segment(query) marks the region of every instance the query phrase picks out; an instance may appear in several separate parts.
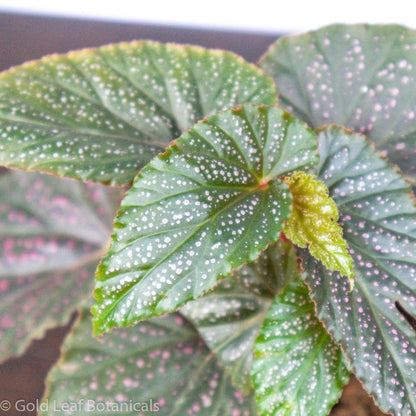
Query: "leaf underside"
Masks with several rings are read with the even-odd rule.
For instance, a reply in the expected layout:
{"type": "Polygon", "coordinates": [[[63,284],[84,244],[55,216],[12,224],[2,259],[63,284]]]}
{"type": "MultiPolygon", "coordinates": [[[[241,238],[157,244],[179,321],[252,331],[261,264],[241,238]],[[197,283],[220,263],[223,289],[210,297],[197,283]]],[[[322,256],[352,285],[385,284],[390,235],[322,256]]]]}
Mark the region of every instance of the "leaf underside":
{"type": "Polygon", "coordinates": [[[312,127],[319,127],[331,123],[335,123],[366,135],[395,163],[399,165],[403,172],[412,182],[416,183],[416,100],[416,31],[394,25],[333,25],[306,34],[281,38],[270,48],[261,60],[260,66],[276,80],[281,105],[296,116],[308,123],[312,127]]]}
{"type": "Polygon", "coordinates": [[[0,340],[0,360],[22,354],[32,339],[41,337],[46,329],[66,323],[75,309],[91,294],[93,286],[93,277],[99,259],[108,240],[114,213],[121,196],[121,191],[90,184],[86,185],[67,180],[61,180],[48,175],[11,171],[0,175],[0,340]]]}
{"type": "Polygon", "coordinates": [[[316,316],[314,303],[309,299],[309,288],[299,277],[287,286],[281,295],[276,296],[265,318],[260,334],[255,343],[255,357],[252,371],[259,414],[263,416],[269,415],[278,416],[296,416],[307,415],[326,416],[339,398],[345,385],[349,378],[349,373],[340,348],[331,338],[316,316]]]}
{"type": "Polygon", "coordinates": [[[342,228],[337,224],[338,216],[337,206],[328,194],[328,189],[322,181],[318,181],[313,175],[299,172],[285,179],[285,183],[289,185],[293,199],[291,216],[287,221],[284,228],[285,235],[296,245],[303,248],[308,247],[309,252],[331,270],[335,270],[350,278],[351,285],[353,285],[352,274],[352,260],[348,252],[348,246],[342,236],[342,228]]]}
{"type": "Polygon", "coordinates": [[[278,108],[247,105],[212,116],[197,124],[179,139],[162,155],[154,159],[138,176],[123,201],[116,221],[109,253],[103,260],[97,272],[95,297],[97,301],[93,308],[95,332],[99,334],[113,327],[130,325],[142,319],[174,310],[186,302],[195,299],[214,286],[219,278],[229,275],[233,269],[256,259],[268,244],[277,240],[291,209],[291,198],[288,186],[276,178],[301,169],[309,169],[318,162],[315,134],[303,124],[278,108]]]}
{"type": "Polygon", "coordinates": [[[268,308],[275,295],[279,292],[294,278],[298,276],[297,265],[297,258],[293,245],[279,240],[264,251],[257,260],[241,267],[233,272],[232,276],[220,282],[216,288],[195,301],[189,302],[181,309],[181,313],[195,326],[209,348],[217,357],[219,363],[225,371],[231,375],[233,385],[244,392],[249,392],[253,389],[250,375],[253,359],[254,341],[258,334],[268,308]]]}
{"type": "Polygon", "coordinates": [[[48,389],[43,401],[55,404],[49,406],[49,411],[41,411],[39,416],[56,415],[98,416],[103,414],[103,405],[107,416],[123,414],[127,416],[148,415],[153,414],[175,416],[191,415],[218,416],[230,415],[251,416],[256,415],[255,404],[252,396],[244,397],[242,393],[232,387],[229,377],[218,366],[215,355],[210,352],[194,328],[179,314],[154,318],[131,328],[119,329],[98,340],[91,335],[91,316],[86,311],[63,344],[63,356],[50,373],[46,383],[48,389]],[[67,404],[72,404],[73,408],[65,409],[67,404]]]}
{"type": "Polygon", "coordinates": [[[416,316],[416,208],[408,185],[394,166],[377,154],[372,147],[362,136],[345,132],[342,128],[330,127],[319,134],[319,144],[321,159],[318,169],[319,178],[325,182],[338,207],[345,238],[349,244],[354,262],[355,288],[350,294],[348,284],[339,274],[326,270],[305,252],[303,253],[305,276],[312,289],[312,295],[317,305],[319,318],[323,320],[327,328],[343,346],[356,374],[384,411],[407,416],[416,414],[416,331],[397,307],[397,302],[411,315],[416,316]]]}
{"type": "Polygon", "coordinates": [[[196,47],[143,41],[110,45],[96,49],[87,49],[63,55],[53,55],[12,69],[0,74],[0,163],[6,166],[52,173],[61,176],[116,185],[130,185],[138,171],[173,140],[197,121],[220,110],[244,103],[273,104],[277,103],[277,95],[273,81],[260,70],[233,53],[196,47]]]}

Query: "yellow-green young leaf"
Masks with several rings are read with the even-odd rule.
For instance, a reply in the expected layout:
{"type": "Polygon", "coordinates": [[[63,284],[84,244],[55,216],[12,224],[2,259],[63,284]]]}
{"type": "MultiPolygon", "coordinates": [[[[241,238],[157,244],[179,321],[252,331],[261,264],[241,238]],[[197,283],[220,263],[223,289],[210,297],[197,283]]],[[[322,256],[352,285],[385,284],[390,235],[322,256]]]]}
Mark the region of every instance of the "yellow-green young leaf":
{"type": "Polygon", "coordinates": [[[293,199],[291,217],[286,221],[284,231],[287,237],[295,244],[304,248],[308,246],[310,253],[327,267],[349,277],[352,287],[353,283],[352,277],[353,273],[352,260],[348,252],[348,246],[342,235],[342,229],[338,224],[338,211],[335,203],[328,194],[328,189],[324,183],[318,180],[312,175],[301,172],[297,172],[284,180],[289,185],[293,199]]]}

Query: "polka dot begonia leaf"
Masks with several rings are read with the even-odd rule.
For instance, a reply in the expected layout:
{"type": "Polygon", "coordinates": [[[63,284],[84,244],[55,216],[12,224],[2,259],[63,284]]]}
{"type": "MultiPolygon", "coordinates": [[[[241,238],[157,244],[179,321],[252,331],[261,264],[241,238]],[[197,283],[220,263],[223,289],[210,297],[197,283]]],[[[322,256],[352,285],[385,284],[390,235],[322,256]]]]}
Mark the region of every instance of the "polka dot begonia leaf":
{"type": "Polygon", "coordinates": [[[46,329],[67,323],[71,315],[92,293],[95,269],[108,241],[114,214],[121,197],[121,191],[91,184],[85,185],[69,180],[62,180],[48,175],[15,171],[10,171],[0,175],[0,360],[22,354],[32,339],[42,337],[46,329]]]}
{"type": "Polygon", "coordinates": [[[354,261],[355,287],[351,293],[347,280],[341,278],[338,273],[328,271],[303,252],[305,277],[312,289],[312,296],[317,305],[319,319],[323,320],[327,328],[342,345],[346,355],[351,361],[354,372],[384,411],[403,416],[416,415],[416,332],[409,317],[416,316],[416,206],[408,185],[396,168],[380,156],[363,136],[348,132],[338,127],[329,127],[319,133],[319,144],[321,159],[317,171],[319,178],[325,182],[339,209],[340,221],[354,261]]]}
{"type": "Polygon", "coordinates": [[[197,298],[216,284],[217,280],[230,274],[233,269],[256,259],[269,243],[277,240],[284,222],[290,216],[292,199],[287,185],[279,178],[298,170],[309,169],[316,165],[318,158],[315,134],[304,124],[276,107],[246,105],[210,117],[197,124],[173,144],[166,153],[154,159],[138,176],[123,201],[115,223],[111,246],[97,271],[95,296],[97,301],[93,308],[95,333],[99,334],[117,326],[127,326],[149,317],[172,311],[187,302],[197,298]]]}
{"type": "Polygon", "coordinates": [[[220,364],[232,377],[233,385],[245,392],[251,392],[252,386],[250,371],[252,366],[254,341],[258,334],[268,308],[275,295],[283,289],[289,281],[298,276],[297,265],[297,259],[293,245],[279,240],[264,251],[257,260],[244,266],[233,272],[232,276],[220,282],[216,288],[200,298],[185,305],[181,311],[194,325],[212,352],[215,353],[220,364]]]}
{"type": "Polygon", "coordinates": [[[281,38],[271,46],[260,62],[260,66],[276,80],[281,105],[294,115],[316,128],[331,123],[335,123],[366,135],[395,163],[399,166],[407,177],[416,183],[416,164],[414,160],[416,156],[416,31],[396,25],[333,25],[309,33],[281,38]]]}
{"type": "Polygon", "coordinates": [[[86,311],[64,342],[62,357],[49,374],[46,384],[47,392],[43,400],[39,416],[60,415],[92,416],[107,415],[143,416],[148,415],[171,416],[257,416],[253,395],[245,396],[231,385],[230,379],[217,364],[216,356],[210,352],[196,330],[179,314],[153,318],[130,328],[119,329],[97,340],[91,333],[91,316],[86,311]]]}
{"type": "Polygon", "coordinates": [[[62,55],[54,55],[13,68],[0,74],[0,165],[53,173],[60,176],[116,185],[129,185],[140,169],[156,155],[164,150],[170,142],[202,118],[223,109],[244,103],[273,104],[277,103],[277,95],[273,81],[260,69],[229,52],[205,49],[200,47],[158,43],[150,41],[136,41],[77,51],[62,55]]]}
{"type": "Polygon", "coordinates": [[[305,415],[326,416],[339,398],[345,385],[349,378],[349,372],[340,348],[332,339],[316,316],[315,311],[315,306],[309,296],[309,290],[306,284],[299,277],[291,282],[280,295],[276,296],[264,320],[259,337],[256,340],[254,350],[255,356],[252,373],[259,413],[260,416],[301,416],[305,415]]]}

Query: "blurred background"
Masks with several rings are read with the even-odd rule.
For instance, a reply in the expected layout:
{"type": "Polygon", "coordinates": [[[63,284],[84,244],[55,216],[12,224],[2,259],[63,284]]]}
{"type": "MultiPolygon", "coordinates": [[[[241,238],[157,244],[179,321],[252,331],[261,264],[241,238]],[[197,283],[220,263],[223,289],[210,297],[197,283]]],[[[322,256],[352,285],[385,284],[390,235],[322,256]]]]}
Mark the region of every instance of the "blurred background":
{"type": "Polygon", "coordinates": [[[416,14],[410,1],[404,0],[389,2],[354,0],[339,2],[328,0],[257,0],[250,2],[231,0],[211,0],[207,2],[184,0],[169,1],[165,0],[140,1],[124,0],[111,1],[85,0],[58,1],[54,0],[0,0],[0,70],[47,54],[85,47],[95,47],[106,43],[139,39],[148,39],[198,44],[202,46],[226,49],[237,53],[254,63],[278,36],[311,30],[333,23],[395,23],[416,28],[416,14]]]}
{"type": "Polygon", "coordinates": [[[371,23],[399,23],[412,27],[416,26],[416,16],[412,2],[405,0],[396,0],[392,2],[382,2],[371,0],[351,0],[343,2],[324,0],[292,0],[288,1],[276,0],[260,0],[243,2],[232,0],[211,0],[207,2],[183,0],[169,1],[137,1],[119,0],[115,1],[81,0],[62,1],[50,0],[0,0],[0,10],[12,12],[42,14],[52,16],[59,16],[106,20],[124,22],[222,30],[232,30],[274,34],[299,32],[316,28],[333,22],[346,23],[366,22],[371,23]]]}
{"type": "MultiPolygon", "coordinates": [[[[111,2],[92,0],[74,0],[63,2],[51,0],[0,0],[0,70],[52,53],[61,53],[78,48],[99,46],[107,43],[140,39],[151,39],[160,41],[197,44],[207,47],[226,49],[238,53],[251,62],[256,62],[270,44],[282,35],[302,32],[333,23],[396,23],[416,28],[416,15],[409,0],[397,0],[389,3],[370,0],[351,0],[343,2],[320,0],[311,1],[303,0],[258,0],[251,2],[212,0],[208,2],[179,0],[173,1],[133,1],[119,0],[111,2]]],[[[45,339],[35,342],[23,357],[10,360],[0,366],[0,399],[6,397],[12,400],[24,398],[28,401],[34,401],[42,396],[44,376],[59,354],[59,345],[69,327],[50,331],[45,339]]],[[[333,416],[370,416],[381,415],[357,381],[353,379],[344,394],[340,403],[333,411],[333,416]]],[[[18,411],[8,416],[18,415],[18,411]]]]}

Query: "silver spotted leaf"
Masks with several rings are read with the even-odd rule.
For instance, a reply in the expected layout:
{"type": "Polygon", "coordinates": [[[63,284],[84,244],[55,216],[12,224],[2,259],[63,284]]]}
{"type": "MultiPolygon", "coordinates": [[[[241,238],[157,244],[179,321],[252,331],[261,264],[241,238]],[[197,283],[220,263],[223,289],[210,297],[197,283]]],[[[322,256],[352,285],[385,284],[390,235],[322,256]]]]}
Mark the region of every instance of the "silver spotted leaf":
{"type": "Polygon", "coordinates": [[[274,299],[263,323],[260,334],[256,340],[254,350],[255,356],[252,373],[259,413],[262,416],[302,416],[306,415],[323,416],[328,415],[332,407],[338,400],[346,383],[349,379],[349,372],[340,347],[332,339],[316,316],[314,303],[309,296],[309,288],[299,277],[289,283],[285,290],[274,299]]]}
{"type": "Polygon", "coordinates": [[[108,416],[116,415],[135,416],[153,415],[180,416],[253,416],[257,414],[253,397],[245,397],[240,391],[233,389],[229,377],[218,366],[215,355],[210,352],[195,329],[179,314],[154,318],[131,328],[118,329],[98,340],[91,335],[91,316],[86,311],[63,343],[63,356],[49,374],[46,384],[47,391],[42,404],[44,410],[39,416],[54,415],[98,416],[104,414],[108,416]]]}
{"type": "Polygon", "coordinates": [[[95,333],[99,334],[112,328],[130,325],[143,319],[173,311],[186,302],[197,298],[216,284],[217,280],[230,274],[233,269],[256,259],[269,243],[277,240],[284,224],[290,215],[292,198],[288,186],[278,178],[297,170],[308,169],[316,165],[318,158],[316,136],[306,125],[276,107],[246,105],[210,117],[197,124],[140,172],[123,201],[115,223],[111,246],[97,271],[95,297],[97,301],[93,308],[95,333]]]}
{"type": "Polygon", "coordinates": [[[312,289],[312,295],[317,305],[319,318],[323,320],[327,328],[342,345],[356,374],[384,411],[403,416],[416,415],[416,332],[409,319],[411,315],[416,316],[416,207],[408,185],[395,167],[376,153],[371,145],[360,135],[345,132],[342,128],[330,127],[320,133],[319,140],[321,159],[318,169],[319,176],[327,185],[338,207],[345,237],[354,261],[355,287],[351,293],[348,280],[322,267],[304,253],[305,276],[312,289]]]}
{"type": "Polygon", "coordinates": [[[194,325],[212,352],[215,353],[220,364],[232,377],[232,384],[244,392],[252,391],[252,385],[250,373],[252,365],[254,341],[258,334],[268,308],[275,295],[283,289],[287,283],[298,276],[297,265],[297,258],[292,244],[279,240],[264,251],[257,260],[244,266],[233,272],[232,276],[220,282],[215,289],[200,298],[185,305],[181,311],[194,325]]]}
{"type": "Polygon", "coordinates": [[[121,197],[121,191],[98,185],[84,185],[71,180],[62,180],[45,174],[10,171],[0,176],[0,354],[0,361],[15,355],[22,354],[32,339],[41,337],[46,329],[67,323],[71,315],[92,292],[96,266],[107,245],[115,212],[121,197]]]}
{"type": "Polygon", "coordinates": [[[416,165],[414,161],[416,154],[416,31],[394,25],[333,25],[305,34],[281,38],[270,48],[262,59],[260,66],[275,79],[278,88],[281,105],[313,127],[318,127],[331,123],[342,125],[357,132],[366,134],[394,163],[398,164],[405,174],[416,183],[416,165]]]}
{"type": "Polygon", "coordinates": [[[165,149],[170,142],[202,118],[223,109],[248,102],[258,104],[276,104],[277,96],[273,81],[260,70],[232,53],[198,47],[159,43],[148,41],[137,41],[106,46],[101,48],[76,51],[65,55],[53,55],[12,69],[0,74],[0,165],[54,173],[60,176],[77,178],[83,181],[90,180],[107,184],[130,185],[138,171],[156,155],[165,149]]]}

